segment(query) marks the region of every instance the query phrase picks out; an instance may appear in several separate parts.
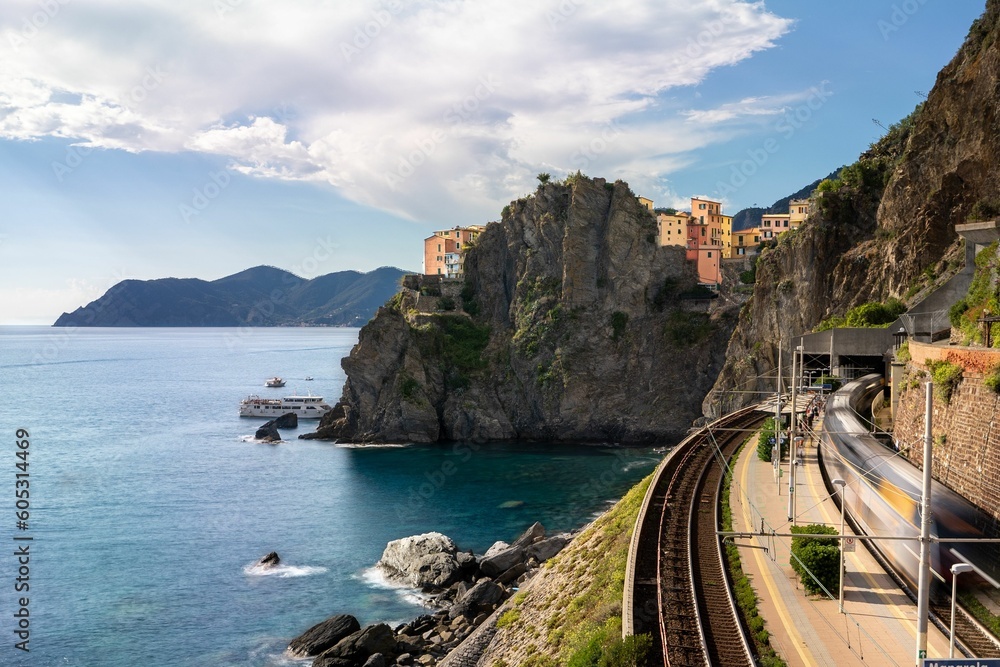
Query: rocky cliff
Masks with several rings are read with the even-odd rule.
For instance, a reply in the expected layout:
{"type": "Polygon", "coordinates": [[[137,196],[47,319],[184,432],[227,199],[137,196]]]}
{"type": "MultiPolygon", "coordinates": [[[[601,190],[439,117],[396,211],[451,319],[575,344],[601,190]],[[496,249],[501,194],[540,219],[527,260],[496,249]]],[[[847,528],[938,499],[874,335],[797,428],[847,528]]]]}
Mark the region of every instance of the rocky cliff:
{"type": "Polygon", "coordinates": [[[722,365],[724,347],[734,324],[731,308],[707,314],[707,302],[690,299],[696,280],[682,248],[657,245],[655,220],[623,182],[612,183],[577,175],[561,183],[542,184],[535,193],[506,207],[501,222],[489,225],[466,255],[464,283],[455,285],[424,282],[405,289],[361,331],[359,342],[342,364],[348,376],[340,402],[322,421],[315,437],[359,441],[538,440],[644,442],[673,437],[687,429],[722,365]]]}
{"type": "Polygon", "coordinates": [[[743,312],[728,348],[726,365],[704,405],[706,412],[723,396],[729,408],[754,400],[754,394],[734,394],[729,389],[772,389],[773,381],[759,377],[776,366],[778,342],[812,330],[821,320],[867,301],[881,301],[893,295],[912,304],[935,283],[957,268],[959,244],[954,225],[1000,215],[1000,128],[997,115],[1000,96],[1000,0],[989,0],[984,15],[973,25],[966,40],[952,62],[941,71],[927,99],[910,117],[892,127],[889,133],[827,187],[813,195],[814,211],[806,225],[760,257],[754,294],[743,312]]]}

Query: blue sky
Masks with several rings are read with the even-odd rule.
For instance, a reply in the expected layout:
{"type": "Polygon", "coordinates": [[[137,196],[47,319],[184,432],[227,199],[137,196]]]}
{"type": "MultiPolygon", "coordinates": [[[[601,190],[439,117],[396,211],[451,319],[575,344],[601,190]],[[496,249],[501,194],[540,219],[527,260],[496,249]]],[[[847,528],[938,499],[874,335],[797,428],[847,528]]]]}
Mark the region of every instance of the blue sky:
{"type": "Polygon", "coordinates": [[[681,206],[693,193],[721,198],[730,214],[750,204],[767,205],[853,159],[882,133],[873,118],[887,126],[910,112],[957,50],[984,5],[983,0],[851,0],[844,2],[705,0],[378,0],[364,1],[172,0],[5,0],[0,13],[0,323],[51,323],[59,314],[94,299],[121,279],[173,276],[215,279],[258,264],[271,264],[308,277],[345,269],[369,270],[386,264],[419,271],[422,239],[436,228],[496,220],[504,203],[533,191],[539,171],[620,178],[661,206],[681,206]]]}

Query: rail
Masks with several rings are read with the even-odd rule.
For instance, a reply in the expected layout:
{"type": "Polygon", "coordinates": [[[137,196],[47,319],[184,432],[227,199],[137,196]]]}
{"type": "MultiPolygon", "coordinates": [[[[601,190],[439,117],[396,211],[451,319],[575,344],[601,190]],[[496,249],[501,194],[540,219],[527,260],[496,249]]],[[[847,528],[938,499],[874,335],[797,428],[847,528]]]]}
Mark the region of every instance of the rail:
{"type": "Polygon", "coordinates": [[[718,536],[718,501],[725,459],[743,441],[742,430],[764,419],[752,406],[724,416],[688,436],[674,448],[657,468],[642,503],[630,543],[623,598],[623,636],[648,633],[654,637],[652,662],[673,666],[693,664],[752,665],[753,659],[749,641],[732,595],[718,536]],[[732,642],[735,636],[740,636],[740,646],[732,642]]]}

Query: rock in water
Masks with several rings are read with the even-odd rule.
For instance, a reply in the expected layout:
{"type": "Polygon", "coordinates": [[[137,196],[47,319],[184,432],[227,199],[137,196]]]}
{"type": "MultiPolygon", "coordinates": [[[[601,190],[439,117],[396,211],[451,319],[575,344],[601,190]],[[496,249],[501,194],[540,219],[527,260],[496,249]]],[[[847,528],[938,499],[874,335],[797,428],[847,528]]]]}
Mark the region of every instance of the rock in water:
{"type": "Polygon", "coordinates": [[[265,567],[274,567],[280,563],[280,558],[277,553],[272,551],[260,559],[256,564],[256,566],[265,567]]]}
{"type": "Polygon", "coordinates": [[[287,648],[287,653],[294,658],[301,658],[318,655],[336,644],[346,637],[361,630],[360,625],[356,618],[350,615],[335,615],[313,626],[290,642],[287,648]]]}
{"type": "Polygon", "coordinates": [[[262,425],[255,433],[255,439],[262,442],[278,442],[282,439],[274,424],[274,420],[271,420],[262,425]]]}
{"type": "Polygon", "coordinates": [[[369,626],[342,639],[337,644],[320,654],[313,662],[313,667],[339,667],[343,665],[352,665],[363,666],[368,659],[376,653],[389,654],[395,654],[396,642],[395,635],[386,623],[369,626]]]}
{"type": "Polygon", "coordinates": [[[461,567],[456,557],[457,547],[451,539],[441,533],[431,532],[389,542],[381,558],[377,564],[389,577],[400,580],[414,587],[426,587],[444,588],[457,580],[461,567]]]}
{"type": "Polygon", "coordinates": [[[298,416],[294,413],[287,413],[273,420],[275,428],[280,429],[294,429],[298,427],[298,416]]]}

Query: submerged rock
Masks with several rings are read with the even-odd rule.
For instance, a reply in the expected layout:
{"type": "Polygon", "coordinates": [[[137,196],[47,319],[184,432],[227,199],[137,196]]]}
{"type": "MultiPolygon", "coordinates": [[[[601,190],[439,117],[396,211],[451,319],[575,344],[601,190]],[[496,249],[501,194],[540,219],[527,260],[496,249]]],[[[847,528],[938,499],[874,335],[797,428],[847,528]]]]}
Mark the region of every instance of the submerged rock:
{"type": "Polygon", "coordinates": [[[286,650],[289,655],[294,658],[301,658],[318,655],[335,645],[343,639],[361,629],[359,623],[355,617],[345,614],[331,617],[313,626],[290,642],[286,650]]]}

